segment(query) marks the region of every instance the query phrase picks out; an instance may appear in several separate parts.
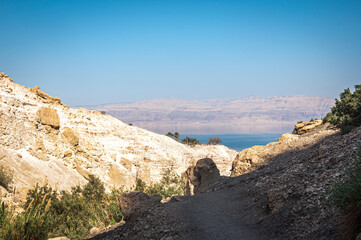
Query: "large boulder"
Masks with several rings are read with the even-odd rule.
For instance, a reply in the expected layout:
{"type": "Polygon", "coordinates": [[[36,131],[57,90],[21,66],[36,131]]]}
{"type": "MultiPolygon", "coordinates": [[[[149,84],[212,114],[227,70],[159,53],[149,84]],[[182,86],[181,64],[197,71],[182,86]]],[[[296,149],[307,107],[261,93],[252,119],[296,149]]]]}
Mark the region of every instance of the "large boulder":
{"type": "Polygon", "coordinates": [[[293,132],[294,133],[300,135],[304,134],[311,131],[315,128],[321,125],[322,125],[322,120],[315,120],[311,122],[303,122],[296,124],[294,129],[293,132]]]}
{"type": "Polygon", "coordinates": [[[66,126],[62,132],[63,141],[70,144],[72,146],[77,146],[79,143],[79,138],[73,131],[73,130],[67,127],[66,126]]]}
{"type": "Polygon", "coordinates": [[[139,192],[132,192],[128,193],[124,193],[122,194],[118,197],[121,210],[124,216],[125,220],[129,218],[132,214],[140,212],[150,208],[159,204],[162,198],[160,195],[151,195],[151,196],[145,193],[139,192]]]}
{"type": "Polygon", "coordinates": [[[56,110],[51,108],[46,107],[42,107],[37,111],[37,115],[40,119],[40,121],[43,125],[47,125],[57,129],[60,127],[60,120],[56,110]]]}
{"type": "Polygon", "coordinates": [[[191,195],[196,194],[202,192],[218,181],[220,177],[220,173],[215,163],[212,159],[208,158],[204,158],[197,161],[196,165],[188,168],[183,174],[186,184],[185,191],[185,195],[191,195]]]}

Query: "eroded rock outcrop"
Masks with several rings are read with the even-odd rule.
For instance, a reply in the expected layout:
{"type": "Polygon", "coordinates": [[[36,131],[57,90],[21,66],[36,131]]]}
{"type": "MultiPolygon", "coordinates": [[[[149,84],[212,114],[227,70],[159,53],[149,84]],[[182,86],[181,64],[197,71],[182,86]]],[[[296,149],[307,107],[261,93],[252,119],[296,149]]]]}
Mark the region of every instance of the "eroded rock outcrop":
{"type": "Polygon", "coordinates": [[[30,91],[34,93],[41,98],[45,100],[50,102],[51,103],[61,103],[61,99],[58,97],[53,97],[40,89],[38,86],[33,87],[30,91]]]}
{"type": "Polygon", "coordinates": [[[293,132],[294,133],[300,135],[304,134],[311,131],[315,128],[321,125],[322,125],[322,120],[315,120],[311,122],[303,122],[296,124],[294,129],[293,132]]]}
{"type": "Polygon", "coordinates": [[[0,80],[7,79],[12,82],[13,80],[7,75],[3,72],[0,72],[0,80]]]}
{"type": "Polygon", "coordinates": [[[56,129],[58,129],[60,126],[60,120],[56,109],[51,108],[47,107],[42,107],[37,111],[37,115],[39,118],[41,123],[45,125],[48,125],[56,129]]]}
{"type": "Polygon", "coordinates": [[[185,195],[191,195],[199,193],[205,190],[213,184],[219,180],[220,176],[219,170],[218,170],[217,166],[213,160],[209,158],[204,158],[197,161],[196,165],[190,167],[183,173],[183,177],[185,181],[186,186],[185,187],[185,195]]]}
{"type": "Polygon", "coordinates": [[[68,143],[72,146],[77,146],[79,143],[79,138],[73,131],[73,130],[67,127],[65,127],[62,133],[63,138],[64,142],[68,143]]]}

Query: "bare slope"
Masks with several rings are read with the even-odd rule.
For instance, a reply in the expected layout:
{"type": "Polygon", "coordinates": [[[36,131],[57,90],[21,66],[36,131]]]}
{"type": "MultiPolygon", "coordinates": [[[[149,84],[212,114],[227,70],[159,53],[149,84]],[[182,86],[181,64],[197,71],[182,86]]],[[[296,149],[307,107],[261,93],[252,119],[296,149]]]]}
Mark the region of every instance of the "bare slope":
{"type": "Polygon", "coordinates": [[[108,188],[119,187],[132,188],[135,184],[137,177],[149,183],[158,181],[167,168],[179,174],[185,171],[187,167],[199,159],[205,157],[212,157],[221,167],[221,174],[230,175],[231,163],[237,153],[223,146],[200,146],[192,148],[179,143],[168,137],[128,125],[111,116],[84,109],[73,109],[62,103],[59,98],[50,96],[37,87],[30,89],[15,83],[9,78],[3,74],[0,79],[0,163],[14,171],[14,186],[22,192],[38,183],[43,184],[48,183],[54,187],[61,189],[69,189],[74,185],[84,183],[89,174],[93,174],[103,180],[108,188]]]}
{"type": "Polygon", "coordinates": [[[92,109],[103,110],[125,122],[134,124],[156,132],[164,133],[170,130],[177,130],[181,133],[210,133],[215,132],[226,133],[253,133],[258,132],[262,133],[273,132],[279,133],[289,131],[295,122],[302,120],[307,121],[313,118],[320,118],[326,114],[334,104],[334,99],[325,97],[307,96],[298,95],[298,96],[253,97],[234,99],[183,100],[181,99],[156,99],[124,104],[109,104],[97,106],[92,106],[92,109]]]}

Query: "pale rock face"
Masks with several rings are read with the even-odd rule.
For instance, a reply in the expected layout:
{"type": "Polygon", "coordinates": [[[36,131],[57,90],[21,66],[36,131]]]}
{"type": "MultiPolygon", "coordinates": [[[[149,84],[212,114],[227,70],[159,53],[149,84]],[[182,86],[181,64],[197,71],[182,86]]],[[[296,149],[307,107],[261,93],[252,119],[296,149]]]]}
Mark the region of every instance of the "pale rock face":
{"type": "Polygon", "coordinates": [[[202,146],[190,147],[177,142],[166,136],[157,134],[126,124],[111,116],[80,108],[72,109],[49,95],[45,95],[37,88],[31,91],[24,86],[14,83],[8,78],[0,76],[0,153],[5,156],[0,162],[5,164],[14,170],[14,185],[17,189],[33,187],[36,183],[42,184],[46,183],[58,189],[69,189],[73,186],[85,183],[90,173],[100,178],[110,190],[113,186],[129,189],[134,188],[137,177],[148,183],[156,182],[161,179],[164,172],[169,169],[180,175],[190,166],[195,164],[198,159],[209,157],[215,161],[222,175],[230,176],[231,164],[238,152],[221,145],[213,146],[202,146]],[[18,152],[22,157],[17,157],[18,152]]]}
{"type": "Polygon", "coordinates": [[[312,130],[317,127],[321,125],[322,125],[322,120],[316,120],[312,122],[303,122],[295,125],[294,132],[296,134],[297,134],[301,135],[311,131],[312,130]]]}

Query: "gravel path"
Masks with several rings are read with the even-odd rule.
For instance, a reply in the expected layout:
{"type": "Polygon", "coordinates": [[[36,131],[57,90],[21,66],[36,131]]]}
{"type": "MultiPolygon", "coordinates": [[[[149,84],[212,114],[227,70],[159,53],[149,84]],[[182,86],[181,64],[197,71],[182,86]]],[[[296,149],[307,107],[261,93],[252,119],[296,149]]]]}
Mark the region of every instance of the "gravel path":
{"type": "Polygon", "coordinates": [[[175,209],[180,217],[185,220],[186,227],[190,230],[183,239],[240,239],[238,240],[268,239],[263,232],[256,228],[246,224],[241,219],[242,210],[239,199],[240,197],[240,192],[233,188],[233,189],[228,188],[218,191],[197,195],[187,201],[182,202],[177,205],[175,209]]]}

